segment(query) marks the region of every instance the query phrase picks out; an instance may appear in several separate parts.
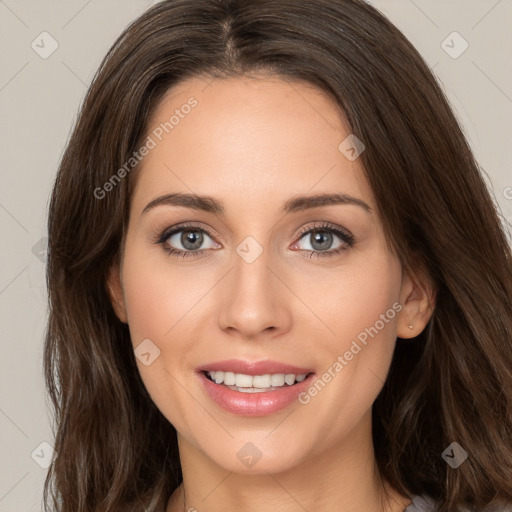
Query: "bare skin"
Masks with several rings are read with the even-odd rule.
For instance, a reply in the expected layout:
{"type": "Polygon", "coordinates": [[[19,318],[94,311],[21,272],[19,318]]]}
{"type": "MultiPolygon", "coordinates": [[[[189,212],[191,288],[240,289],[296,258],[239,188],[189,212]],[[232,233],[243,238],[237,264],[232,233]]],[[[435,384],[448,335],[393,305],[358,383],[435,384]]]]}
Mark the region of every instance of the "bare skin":
{"type": "Polygon", "coordinates": [[[420,273],[413,275],[403,272],[398,256],[388,249],[377,206],[358,159],[350,161],[337,147],[350,133],[331,99],[311,86],[263,76],[220,80],[194,78],[178,85],[166,94],[150,121],[150,130],[167,120],[193,96],[198,103],[144,158],[133,193],[125,250],[120,267],[113,268],[109,280],[116,314],[129,325],[134,348],[148,338],[161,354],[147,367],[138,360],[140,374],[155,404],[177,430],[184,483],[169,497],[166,512],[194,511],[203,512],[233,511],[314,512],[402,512],[411,501],[390,487],[377,473],[371,430],[372,406],[386,379],[397,337],[413,338],[423,330],[432,313],[432,284],[420,273]],[[309,368],[321,377],[367,327],[375,326],[381,315],[387,315],[376,335],[306,404],[296,402],[281,411],[258,417],[245,417],[222,409],[209,398],[198,381],[196,368],[211,361],[235,358],[257,361],[269,359],[309,368]],[[211,196],[225,204],[223,215],[165,203],[143,211],[156,197],[177,192],[211,196]],[[314,195],[324,193],[346,194],[367,204],[370,210],[354,203],[334,204],[283,214],[281,206],[295,195],[314,195]],[[159,243],[157,239],[164,230],[187,222],[196,226],[183,231],[208,230],[199,249],[184,248],[180,232],[159,243]],[[302,228],[316,228],[327,234],[324,224],[348,230],[353,236],[353,245],[333,233],[331,247],[318,249],[311,234],[302,235],[302,228]],[[263,252],[249,264],[235,251],[248,235],[257,241],[263,252]],[[251,467],[246,467],[236,455],[249,441],[257,447],[262,457],[251,467]],[[192,253],[186,258],[167,253],[165,247],[192,253]],[[394,315],[388,313],[394,304],[401,307],[394,315]]]}

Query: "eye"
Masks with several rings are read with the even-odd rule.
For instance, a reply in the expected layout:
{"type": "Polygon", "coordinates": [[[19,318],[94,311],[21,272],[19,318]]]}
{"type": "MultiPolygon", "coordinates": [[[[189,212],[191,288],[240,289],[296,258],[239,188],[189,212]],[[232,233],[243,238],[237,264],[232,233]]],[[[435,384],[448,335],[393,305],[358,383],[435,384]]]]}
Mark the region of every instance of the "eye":
{"type": "Polygon", "coordinates": [[[354,246],[355,240],[353,236],[349,231],[339,227],[324,223],[324,224],[306,228],[299,233],[300,239],[292,247],[296,249],[302,250],[310,253],[310,257],[315,258],[329,256],[333,256],[345,251],[354,246]],[[309,242],[310,247],[300,247],[299,243],[302,238],[309,242]],[[336,247],[332,248],[333,241],[336,237],[341,240],[336,247]]]}
{"type": "Polygon", "coordinates": [[[165,231],[161,235],[157,243],[161,244],[168,253],[180,257],[198,256],[196,254],[207,249],[215,249],[221,246],[212,240],[212,235],[204,228],[194,225],[183,225],[165,231]],[[206,239],[210,239],[210,244],[204,248],[203,245],[206,239]]]}
{"type": "MultiPolygon", "coordinates": [[[[346,229],[326,223],[319,225],[305,227],[299,234],[299,241],[293,244],[292,249],[309,252],[311,258],[333,256],[347,250],[355,245],[355,240],[352,234],[346,229]],[[299,246],[302,238],[308,241],[311,248],[299,246]],[[333,240],[337,237],[340,241],[336,247],[332,248],[333,240]]],[[[212,236],[208,230],[193,224],[186,224],[168,229],[159,235],[156,243],[160,244],[167,253],[176,257],[194,257],[206,255],[208,249],[217,250],[221,245],[214,241],[212,236]],[[205,247],[203,245],[208,238],[211,243],[205,247]]]]}

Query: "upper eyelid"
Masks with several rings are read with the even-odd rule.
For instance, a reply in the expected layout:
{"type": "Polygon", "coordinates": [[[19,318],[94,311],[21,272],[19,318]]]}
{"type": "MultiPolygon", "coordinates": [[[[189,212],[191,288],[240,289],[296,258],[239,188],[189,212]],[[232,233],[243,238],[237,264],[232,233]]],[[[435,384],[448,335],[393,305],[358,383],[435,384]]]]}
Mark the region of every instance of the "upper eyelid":
{"type": "Polygon", "coordinates": [[[297,236],[302,237],[303,235],[315,230],[322,231],[320,230],[333,231],[339,231],[348,236],[353,237],[352,233],[348,229],[341,226],[336,225],[332,223],[324,221],[317,221],[320,225],[314,225],[305,227],[300,229],[297,236]]]}
{"type": "Polygon", "coordinates": [[[161,233],[161,238],[168,238],[173,235],[182,231],[191,230],[195,229],[206,233],[208,236],[213,237],[213,234],[210,234],[212,230],[209,228],[201,227],[200,223],[196,223],[190,224],[186,223],[184,226],[180,224],[169,228],[164,229],[161,233]]]}

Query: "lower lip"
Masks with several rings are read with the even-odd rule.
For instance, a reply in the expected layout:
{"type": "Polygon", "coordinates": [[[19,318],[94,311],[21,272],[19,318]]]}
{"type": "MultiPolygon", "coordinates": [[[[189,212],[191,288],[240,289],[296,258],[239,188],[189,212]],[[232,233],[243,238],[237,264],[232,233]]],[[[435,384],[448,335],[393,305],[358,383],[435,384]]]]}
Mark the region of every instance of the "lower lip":
{"type": "Polygon", "coordinates": [[[276,390],[265,392],[246,393],[233,390],[209,380],[203,372],[199,372],[198,375],[206,392],[213,401],[222,408],[227,411],[238,415],[249,416],[265,416],[279,411],[291,405],[294,401],[298,401],[298,395],[309,387],[314,376],[312,372],[303,381],[290,386],[286,385],[276,390]]]}

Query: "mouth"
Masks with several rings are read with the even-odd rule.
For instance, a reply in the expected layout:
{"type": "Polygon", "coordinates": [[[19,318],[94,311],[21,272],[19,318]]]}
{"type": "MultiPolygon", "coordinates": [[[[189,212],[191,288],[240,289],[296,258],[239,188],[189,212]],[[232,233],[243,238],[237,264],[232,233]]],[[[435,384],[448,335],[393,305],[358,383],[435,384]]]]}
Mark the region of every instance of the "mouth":
{"type": "Polygon", "coordinates": [[[292,405],[298,399],[299,395],[307,389],[315,379],[315,374],[312,370],[268,361],[254,363],[238,360],[231,360],[212,364],[195,370],[197,375],[208,398],[224,410],[236,415],[249,416],[265,416],[282,410],[292,405]]]}

